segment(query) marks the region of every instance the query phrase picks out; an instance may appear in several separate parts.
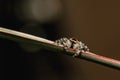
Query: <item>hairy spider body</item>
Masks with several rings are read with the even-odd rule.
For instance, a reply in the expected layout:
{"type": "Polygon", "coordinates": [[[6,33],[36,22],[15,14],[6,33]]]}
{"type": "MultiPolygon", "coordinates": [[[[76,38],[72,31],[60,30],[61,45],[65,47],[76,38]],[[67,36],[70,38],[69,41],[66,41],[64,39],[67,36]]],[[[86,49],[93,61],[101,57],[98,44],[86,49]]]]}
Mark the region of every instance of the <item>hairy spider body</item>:
{"type": "Polygon", "coordinates": [[[66,51],[66,49],[73,49],[76,53],[76,54],[72,56],[77,56],[82,52],[83,52],[89,51],[89,48],[83,43],[77,39],[73,38],[69,38],[63,37],[65,38],[61,38],[55,41],[56,44],[58,45],[62,45],[66,51]]]}

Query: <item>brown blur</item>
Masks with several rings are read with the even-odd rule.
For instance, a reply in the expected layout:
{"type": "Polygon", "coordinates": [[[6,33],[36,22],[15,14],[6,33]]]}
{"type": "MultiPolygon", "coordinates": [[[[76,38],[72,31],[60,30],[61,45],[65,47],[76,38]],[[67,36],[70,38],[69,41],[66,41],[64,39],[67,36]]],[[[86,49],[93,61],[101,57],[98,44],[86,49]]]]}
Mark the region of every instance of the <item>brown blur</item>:
{"type": "MultiPolygon", "coordinates": [[[[55,40],[62,37],[74,37],[86,43],[90,49],[91,52],[101,55],[120,60],[120,9],[119,0],[23,0],[19,1],[13,0],[0,0],[1,7],[0,8],[1,13],[0,14],[0,26],[1,26],[12,29],[17,30],[38,36],[40,36],[51,40],[55,40]]],[[[4,76],[5,80],[11,79],[14,80],[120,80],[120,71],[90,62],[84,60],[78,59],[62,54],[57,54],[53,52],[47,51],[35,46],[28,44],[11,41],[5,39],[1,39],[0,42],[1,46],[0,53],[4,54],[4,76]]]]}
{"type": "MultiPolygon", "coordinates": [[[[87,43],[91,51],[97,54],[102,55],[116,59],[120,60],[120,4],[119,6],[120,1],[118,0],[64,0],[63,3],[64,1],[65,10],[64,8],[65,13],[63,21],[61,21],[61,26],[59,27],[61,31],[61,33],[62,34],[69,36],[73,36],[87,43]],[[63,32],[64,30],[64,33],[62,33],[63,32]],[[62,26],[62,30],[61,28],[62,26]]],[[[75,71],[74,76],[75,74],[76,78],[75,80],[78,80],[81,71],[80,71],[81,69],[83,73],[85,78],[87,78],[84,80],[119,80],[120,78],[120,71],[117,71],[113,69],[108,68],[92,63],[86,61],[78,60],[73,61],[73,63],[72,64],[72,59],[68,59],[71,63],[71,65],[74,65],[75,71]]]]}

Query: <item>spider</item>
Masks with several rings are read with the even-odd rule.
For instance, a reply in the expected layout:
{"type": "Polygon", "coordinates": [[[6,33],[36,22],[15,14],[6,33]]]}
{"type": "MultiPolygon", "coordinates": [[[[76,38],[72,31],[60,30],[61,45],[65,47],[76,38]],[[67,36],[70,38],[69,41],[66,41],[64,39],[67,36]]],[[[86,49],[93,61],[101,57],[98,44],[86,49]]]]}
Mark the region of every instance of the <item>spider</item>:
{"type": "Polygon", "coordinates": [[[62,45],[63,46],[65,50],[70,49],[74,50],[76,54],[72,55],[75,57],[77,56],[82,52],[90,51],[89,50],[89,48],[83,43],[77,39],[75,38],[69,38],[63,37],[65,38],[61,38],[55,41],[56,44],[58,45],[62,45]]]}

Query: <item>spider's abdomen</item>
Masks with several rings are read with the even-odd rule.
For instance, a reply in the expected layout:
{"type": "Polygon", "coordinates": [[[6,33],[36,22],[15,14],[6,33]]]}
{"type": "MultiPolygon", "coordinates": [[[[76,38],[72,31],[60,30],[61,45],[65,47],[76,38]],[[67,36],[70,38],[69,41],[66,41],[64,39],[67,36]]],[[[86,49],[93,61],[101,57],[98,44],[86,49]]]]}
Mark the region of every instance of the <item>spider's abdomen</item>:
{"type": "Polygon", "coordinates": [[[57,40],[54,42],[58,45],[61,45],[67,48],[70,48],[72,44],[70,40],[67,38],[61,38],[57,40]]]}

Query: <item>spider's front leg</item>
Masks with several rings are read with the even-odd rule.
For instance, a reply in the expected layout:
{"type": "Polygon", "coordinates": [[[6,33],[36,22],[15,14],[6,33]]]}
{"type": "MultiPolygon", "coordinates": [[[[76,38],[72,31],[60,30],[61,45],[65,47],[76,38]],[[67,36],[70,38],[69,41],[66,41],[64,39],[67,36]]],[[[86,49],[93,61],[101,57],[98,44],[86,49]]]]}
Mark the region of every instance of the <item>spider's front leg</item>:
{"type": "Polygon", "coordinates": [[[73,57],[77,57],[78,56],[85,51],[81,50],[79,50],[75,49],[75,55],[74,53],[73,57]]]}

